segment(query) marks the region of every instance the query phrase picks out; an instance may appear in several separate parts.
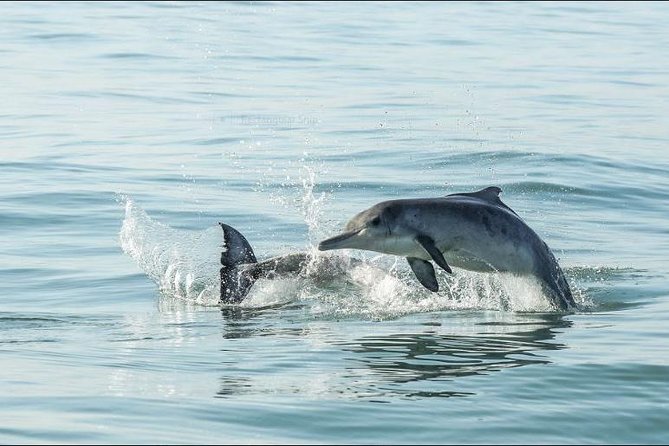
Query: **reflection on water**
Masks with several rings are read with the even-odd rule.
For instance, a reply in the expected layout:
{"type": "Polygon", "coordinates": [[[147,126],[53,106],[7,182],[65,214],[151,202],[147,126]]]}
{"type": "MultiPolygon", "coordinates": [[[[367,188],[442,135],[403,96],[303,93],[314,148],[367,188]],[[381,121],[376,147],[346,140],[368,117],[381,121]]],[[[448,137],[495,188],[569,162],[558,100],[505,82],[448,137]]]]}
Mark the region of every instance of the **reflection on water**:
{"type": "Polygon", "coordinates": [[[534,315],[531,322],[487,323],[476,324],[482,329],[478,334],[443,334],[436,332],[388,334],[380,336],[368,336],[341,345],[345,350],[356,354],[347,358],[347,370],[356,375],[362,367],[371,373],[363,382],[370,392],[374,390],[384,396],[402,396],[411,398],[466,396],[475,394],[458,390],[458,380],[467,376],[488,374],[506,369],[530,365],[551,363],[540,351],[567,348],[563,343],[547,342],[555,339],[555,329],[570,327],[571,323],[558,315],[534,315]],[[456,387],[456,390],[443,390],[444,387],[456,387]]]}
{"type": "Polygon", "coordinates": [[[295,303],[290,305],[283,305],[261,308],[245,308],[237,306],[221,307],[221,313],[224,320],[222,337],[225,339],[235,339],[250,338],[264,336],[275,336],[284,334],[296,336],[303,334],[303,330],[298,328],[286,327],[285,325],[277,326],[272,323],[275,319],[271,316],[281,317],[280,311],[287,311],[299,309],[303,306],[295,303]]]}
{"type": "MultiPolygon", "coordinates": [[[[566,348],[564,344],[555,341],[558,332],[573,324],[558,314],[507,314],[494,316],[502,320],[488,320],[480,315],[455,315],[459,323],[452,323],[450,314],[445,313],[442,322],[421,324],[426,329],[421,332],[397,332],[397,326],[391,322],[361,326],[361,330],[372,333],[361,336],[353,330],[339,331],[334,325],[312,326],[299,323],[291,326],[286,320],[292,317],[285,307],[280,310],[272,309],[261,310],[223,309],[223,337],[228,340],[258,347],[258,355],[268,356],[268,349],[274,357],[274,362],[266,365],[254,363],[255,369],[228,359],[217,396],[224,397],[243,394],[250,395],[297,393],[317,398],[361,398],[385,403],[393,398],[460,397],[474,395],[464,378],[489,374],[517,367],[551,363],[541,352],[566,348]],[[301,364],[289,364],[296,352],[300,352],[301,364]],[[283,374],[277,364],[290,368],[291,374],[283,374]],[[279,310],[276,319],[267,314],[279,310]],[[296,366],[301,367],[302,373],[294,373],[296,366]],[[257,373],[256,369],[266,369],[267,373],[257,373]],[[469,326],[462,323],[465,318],[471,322],[469,326]],[[259,345],[261,338],[265,338],[264,347],[259,345]]],[[[235,346],[224,352],[235,354],[235,346]]]]}
{"type": "MultiPolygon", "coordinates": [[[[558,316],[547,316],[544,320],[544,325],[532,324],[531,330],[523,331],[523,324],[516,324],[500,326],[506,328],[518,328],[514,332],[471,335],[446,335],[435,333],[395,334],[380,336],[369,336],[348,344],[345,349],[357,355],[347,358],[353,365],[349,365],[348,369],[355,370],[361,366],[368,368],[376,379],[381,382],[397,384],[438,380],[443,381],[475,375],[487,374],[510,368],[536,364],[546,364],[550,362],[539,353],[543,350],[552,350],[566,347],[562,344],[547,341],[555,338],[554,329],[568,327],[571,323],[558,316]]],[[[462,396],[468,394],[460,392],[441,392],[420,391],[407,393],[406,396],[462,396]]]]}

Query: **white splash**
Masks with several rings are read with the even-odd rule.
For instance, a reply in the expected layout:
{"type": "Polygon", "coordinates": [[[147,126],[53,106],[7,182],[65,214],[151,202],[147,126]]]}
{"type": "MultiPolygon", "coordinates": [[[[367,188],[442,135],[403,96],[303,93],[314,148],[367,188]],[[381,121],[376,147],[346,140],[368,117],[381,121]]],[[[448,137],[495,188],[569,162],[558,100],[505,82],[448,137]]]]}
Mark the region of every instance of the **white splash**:
{"type": "Polygon", "coordinates": [[[124,252],[132,257],[146,274],[159,285],[161,290],[173,296],[202,305],[217,305],[220,295],[220,282],[219,278],[220,256],[223,249],[224,241],[222,229],[218,226],[201,231],[176,230],[152,219],[130,199],[125,199],[125,216],[120,233],[120,243],[124,252]]]}
{"type": "Polygon", "coordinates": [[[323,192],[317,195],[314,192],[316,184],[316,175],[315,171],[306,165],[303,169],[302,181],[303,193],[301,201],[304,220],[308,227],[308,233],[311,250],[315,253],[317,252],[315,248],[317,244],[318,240],[316,240],[319,223],[321,220],[323,208],[327,195],[323,192]]]}

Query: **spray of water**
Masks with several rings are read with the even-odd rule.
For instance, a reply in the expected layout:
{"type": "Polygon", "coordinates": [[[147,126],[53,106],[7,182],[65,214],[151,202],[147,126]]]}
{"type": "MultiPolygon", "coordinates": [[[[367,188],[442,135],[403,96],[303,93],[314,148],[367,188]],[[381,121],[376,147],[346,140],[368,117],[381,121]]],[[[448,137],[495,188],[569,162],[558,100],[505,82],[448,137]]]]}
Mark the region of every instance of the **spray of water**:
{"type": "Polygon", "coordinates": [[[143,271],[158,284],[161,290],[172,296],[202,305],[217,305],[220,296],[219,263],[224,244],[223,233],[220,227],[216,226],[202,231],[193,231],[177,230],[152,219],[130,199],[125,198],[125,216],[120,233],[120,243],[124,252],[134,259],[143,271]]]}
{"type": "Polygon", "coordinates": [[[302,183],[303,193],[301,202],[302,204],[302,212],[304,220],[308,227],[309,243],[312,251],[315,252],[315,246],[318,244],[316,239],[322,214],[323,208],[327,195],[323,192],[315,195],[314,191],[316,184],[316,174],[314,170],[306,166],[303,169],[302,183]]]}

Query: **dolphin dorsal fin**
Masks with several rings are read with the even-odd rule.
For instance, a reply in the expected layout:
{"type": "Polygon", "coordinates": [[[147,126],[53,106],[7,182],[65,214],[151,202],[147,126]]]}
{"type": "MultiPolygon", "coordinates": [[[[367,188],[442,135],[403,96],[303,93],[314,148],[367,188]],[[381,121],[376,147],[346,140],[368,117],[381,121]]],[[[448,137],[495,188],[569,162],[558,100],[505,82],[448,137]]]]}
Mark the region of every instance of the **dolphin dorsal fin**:
{"type": "Polygon", "coordinates": [[[232,266],[240,264],[252,263],[256,263],[257,261],[252,248],[244,236],[234,228],[224,223],[219,223],[223,230],[224,234],[224,243],[225,251],[222,252],[221,257],[221,263],[225,266],[232,266]]]}
{"type": "Polygon", "coordinates": [[[468,195],[474,196],[489,201],[497,203],[497,201],[501,201],[499,197],[500,193],[502,192],[501,188],[495,186],[491,186],[470,194],[468,195]]]}
{"type": "Polygon", "coordinates": [[[491,186],[475,192],[467,193],[460,193],[450,194],[446,196],[467,196],[477,198],[491,203],[504,208],[517,215],[512,209],[502,202],[499,196],[502,191],[502,189],[496,186],[491,186]]]}
{"type": "Polygon", "coordinates": [[[220,301],[224,304],[232,304],[241,302],[249,292],[257,277],[254,278],[253,269],[244,268],[243,265],[248,264],[255,264],[257,261],[252,248],[244,236],[234,228],[224,223],[219,223],[223,230],[224,236],[224,246],[225,250],[221,252],[220,287],[220,301]]]}

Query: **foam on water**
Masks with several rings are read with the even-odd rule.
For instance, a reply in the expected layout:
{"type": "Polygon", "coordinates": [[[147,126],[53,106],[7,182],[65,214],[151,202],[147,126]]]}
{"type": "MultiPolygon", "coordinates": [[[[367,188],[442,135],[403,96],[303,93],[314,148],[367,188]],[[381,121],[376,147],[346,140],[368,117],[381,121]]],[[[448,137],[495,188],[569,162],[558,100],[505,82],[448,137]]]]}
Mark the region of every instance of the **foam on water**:
{"type": "Polygon", "coordinates": [[[460,271],[451,276],[439,274],[441,289],[438,293],[433,293],[422,288],[409,271],[396,269],[387,272],[372,263],[365,263],[350,270],[350,278],[356,286],[349,293],[340,295],[337,299],[321,299],[311,308],[314,315],[325,317],[355,317],[360,316],[373,319],[384,319],[398,317],[412,313],[452,310],[489,310],[523,312],[550,312],[555,310],[543,294],[539,285],[534,279],[506,274],[502,275],[482,274],[460,271]]]}

